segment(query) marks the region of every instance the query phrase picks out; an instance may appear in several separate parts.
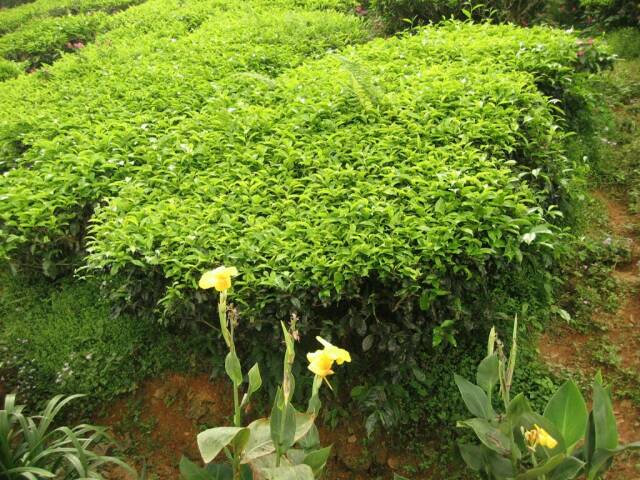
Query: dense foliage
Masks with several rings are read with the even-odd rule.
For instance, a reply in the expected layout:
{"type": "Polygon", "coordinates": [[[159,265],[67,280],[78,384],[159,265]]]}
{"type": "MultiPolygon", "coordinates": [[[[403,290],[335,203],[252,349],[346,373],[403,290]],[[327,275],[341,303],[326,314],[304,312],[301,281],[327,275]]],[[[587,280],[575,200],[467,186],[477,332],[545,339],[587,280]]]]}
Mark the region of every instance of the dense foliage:
{"type": "Polygon", "coordinates": [[[236,264],[243,273],[234,286],[242,317],[253,322],[241,342],[260,351],[278,342],[274,322],[298,313],[303,334],[325,329],[374,357],[389,359],[381,366],[390,379],[412,379],[432,345],[455,344],[463,333],[484,328],[492,312],[487,302],[497,285],[537,272],[531,282],[549,282],[546,271],[555,259],[562,215],[575,165],[564,154],[566,112],[583,99],[580,77],[601,61],[597,48],[580,45],[572,34],[547,28],[521,29],[511,26],[451,22],[349,48],[368,39],[367,25],[358,17],[338,12],[346,3],[332,1],[262,2],[152,0],[113,15],[101,11],[60,18],[33,19],[4,37],[8,58],[37,65],[55,60],[53,65],[0,84],[0,257],[17,269],[40,271],[53,278],[80,266],[82,272],[111,275],[109,290],[127,308],[156,307],[166,321],[184,323],[210,313],[195,285],[200,272],[216,264],[236,264]],[[43,35],[48,25],[83,25],[88,21],[87,37],[56,27],[61,37],[43,35]],[[44,43],[40,50],[26,40],[33,36],[44,43]],[[63,40],[73,43],[65,54],[58,47],[63,40]]]}
{"type": "Polygon", "coordinates": [[[76,401],[87,411],[124,393],[133,391],[145,377],[158,374],[169,368],[176,371],[187,370],[196,364],[194,351],[206,355],[208,344],[203,339],[178,337],[168,329],[158,329],[153,318],[134,318],[124,315],[114,318],[110,315],[109,303],[96,298],[100,286],[94,283],[65,280],[53,285],[45,279],[23,278],[12,277],[9,272],[0,272],[0,278],[3,288],[0,297],[0,393],[15,392],[31,406],[40,405],[54,395],[82,393],[88,396],[76,401]]]}
{"type": "Polygon", "coordinates": [[[450,18],[467,19],[472,18],[477,20],[493,18],[497,20],[513,22],[520,24],[529,22],[546,7],[546,0],[403,0],[371,0],[365,2],[372,11],[384,20],[386,29],[392,31],[403,29],[413,25],[439,21],[450,18]]]}

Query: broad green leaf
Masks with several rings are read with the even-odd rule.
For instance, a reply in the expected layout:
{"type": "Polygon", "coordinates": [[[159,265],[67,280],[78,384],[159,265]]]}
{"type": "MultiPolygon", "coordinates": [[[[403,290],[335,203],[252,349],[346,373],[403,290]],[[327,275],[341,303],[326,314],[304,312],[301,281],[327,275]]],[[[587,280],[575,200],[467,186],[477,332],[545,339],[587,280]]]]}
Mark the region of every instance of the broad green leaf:
{"type": "Polygon", "coordinates": [[[589,471],[587,477],[589,480],[598,478],[600,474],[604,473],[614,456],[627,450],[633,450],[640,449],[640,441],[625,445],[620,445],[613,449],[596,449],[589,465],[589,471]]]}
{"type": "Polygon", "coordinates": [[[474,471],[480,471],[483,465],[483,451],[481,445],[459,444],[458,446],[462,457],[468,467],[474,471]]]}
{"type": "Polygon", "coordinates": [[[277,452],[283,453],[295,444],[294,439],[296,427],[295,413],[295,409],[289,402],[285,400],[282,388],[278,388],[272,409],[270,419],[271,438],[273,442],[277,452]]]}
{"type": "Polygon", "coordinates": [[[192,462],[187,458],[183,456],[180,461],[179,465],[180,475],[182,480],[233,480],[233,472],[231,466],[227,465],[209,465],[205,468],[199,466],[192,462]]]}
{"type": "Polygon", "coordinates": [[[320,446],[320,442],[319,433],[317,428],[314,423],[309,430],[306,435],[305,435],[298,441],[298,445],[302,448],[306,450],[310,450],[315,449],[320,446]]]}
{"type": "Polygon", "coordinates": [[[559,454],[550,458],[545,462],[537,467],[529,469],[524,473],[517,475],[516,480],[536,480],[540,478],[550,472],[561,464],[565,460],[566,456],[565,454],[559,454]]]}
{"type": "Polygon", "coordinates": [[[488,395],[493,389],[493,388],[499,379],[499,360],[497,354],[493,354],[484,358],[479,365],[477,370],[476,379],[477,385],[480,386],[488,395]]]}
{"type": "Polygon", "coordinates": [[[616,421],[610,396],[602,385],[596,381],[593,385],[593,407],[592,407],[595,432],[595,450],[614,450],[618,445],[618,435],[616,421]]]}
{"type": "Polygon", "coordinates": [[[527,398],[521,393],[514,397],[511,401],[508,406],[507,411],[507,416],[511,422],[515,425],[519,425],[521,422],[523,416],[532,414],[533,412],[527,398]]]}
{"type": "Polygon", "coordinates": [[[468,420],[457,423],[460,426],[466,426],[472,428],[481,442],[490,449],[502,455],[511,455],[511,440],[501,431],[487,422],[486,420],[478,418],[468,420]]]}
{"type": "Polygon", "coordinates": [[[511,459],[497,453],[483,446],[485,462],[487,463],[490,470],[496,478],[513,478],[513,467],[511,461],[511,459]]]}
{"type": "Polygon", "coordinates": [[[197,439],[197,443],[202,457],[206,464],[210,462],[222,451],[222,449],[232,443],[240,452],[248,442],[250,435],[250,429],[245,427],[216,427],[218,428],[208,429],[198,434],[197,439]]]}
{"type": "Polygon", "coordinates": [[[227,355],[225,359],[225,370],[227,374],[231,380],[236,386],[242,384],[243,376],[242,374],[240,362],[235,352],[236,351],[230,351],[227,355]]]}
{"type": "Polygon", "coordinates": [[[307,453],[303,460],[303,463],[311,467],[315,476],[318,477],[324,468],[329,457],[330,456],[332,447],[328,445],[328,447],[323,448],[307,453]]]}
{"type": "MultiPolygon", "coordinates": [[[[243,453],[242,462],[246,463],[262,456],[275,452],[275,447],[271,438],[269,419],[262,418],[254,421],[247,427],[251,432],[248,442],[243,453]]],[[[314,424],[315,416],[305,413],[296,412],[295,416],[296,422],[296,429],[294,441],[297,441],[307,434],[314,424]]]]}
{"type": "Polygon", "coordinates": [[[312,468],[307,465],[296,465],[294,466],[290,466],[270,468],[262,469],[260,472],[263,476],[265,480],[313,480],[315,479],[312,468]]]}
{"type": "Polygon", "coordinates": [[[467,407],[472,414],[478,417],[490,420],[495,417],[495,413],[486,394],[481,388],[456,374],[454,376],[455,382],[458,387],[464,402],[467,407]]]}
{"type": "Polygon", "coordinates": [[[582,439],[585,433],[588,419],[588,411],[583,397],[580,391],[573,381],[568,380],[558,389],[549,401],[544,412],[544,417],[551,421],[558,429],[563,436],[568,449],[570,449],[578,442],[582,439]]]}
{"type": "Polygon", "coordinates": [[[585,462],[573,456],[569,456],[563,460],[561,464],[552,471],[549,477],[549,480],[571,480],[577,478],[578,473],[585,467],[585,462]]]}
{"type": "Polygon", "coordinates": [[[248,389],[242,400],[241,407],[243,407],[247,405],[251,397],[255,392],[259,390],[262,385],[262,379],[260,373],[259,365],[256,362],[251,368],[248,373],[248,378],[249,384],[248,389]]]}

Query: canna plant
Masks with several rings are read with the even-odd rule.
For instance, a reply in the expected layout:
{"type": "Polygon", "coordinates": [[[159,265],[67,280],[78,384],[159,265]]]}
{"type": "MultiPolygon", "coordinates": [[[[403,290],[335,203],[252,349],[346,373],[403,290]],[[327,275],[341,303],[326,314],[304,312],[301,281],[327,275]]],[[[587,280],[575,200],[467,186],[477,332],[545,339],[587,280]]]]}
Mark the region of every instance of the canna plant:
{"type": "Polygon", "coordinates": [[[204,289],[214,289],[219,292],[218,313],[221,334],[229,351],[225,360],[225,370],[233,385],[234,410],[233,426],[218,427],[202,431],[196,439],[202,459],[207,465],[203,468],[183,457],[180,463],[181,476],[185,480],[269,480],[273,479],[312,480],[320,476],[329,456],[331,447],[321,448],[318,431],[314,423],[321,407],[319,392],[323,382],[330,386],[327,377],[333,374],[333,365],[351,361],[350,353],[317,336],[323,348],[308,354],[309,368],[315,375],[310,398],[306,412],[300,412],[292,405],[291,400],[295,387],[295,379],[292,373],[292,366],[295,358],[294,339],[296,335],[296,319],[294,315],[289,329],[281,322],[286,348],[283,364],[283,380],[276,393],[270,417],[256,420],[246,426],[242,425],[242,414],[252,395],[260,389],[262,382],[258,364],[254,364],[247,374],[248,384],[241,399],[240,391],[244,382],[244,377],[234,341],[234,334],[238,325],[238,317],[234,309],[227,306],[227,298],[232,279],[238,272],[236,268],[223,266],[205,273],[200,279],[199,286],[204,289]],[[220,463],[215,462],[221,452],[227,460],[220,463]]]}
{"type": "Polygon", "coordinates": [[[640,442],[623,445],[619,443],[615,416],[613,411],[610,387],[605,387],[599,372],[592,385],[592,407],[590,412],[579,388],[569,379],[551,397],[542,415],[534,411],[522,392],[511,398],[511,386],[516,365],[517,347],[517,317],[514,323],[512,344],[508,358],[494,328],[490,333],[488,343],[488,354],[478,365],[475,384],[456,374],[455,380],[466,406],[474,418],[458,422],[458,426],[472,429],[480,442],[476,445],[460,444],[460,452],[467,466],[480,474],[482,479],[551,480],[567,480],[581,478],[593,480],[602,478],[611,465],[615,455],[629,449],[640,449],[640,442]],[[492,396],[497,385],[503,412],[495,412],[492,396]]]}

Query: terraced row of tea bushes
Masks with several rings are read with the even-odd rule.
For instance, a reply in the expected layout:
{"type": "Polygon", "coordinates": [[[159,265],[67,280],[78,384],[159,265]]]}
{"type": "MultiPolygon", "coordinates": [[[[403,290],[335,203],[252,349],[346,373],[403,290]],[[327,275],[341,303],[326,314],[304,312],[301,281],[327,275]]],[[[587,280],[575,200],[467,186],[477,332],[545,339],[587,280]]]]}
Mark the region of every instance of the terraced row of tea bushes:
{"type": "MultiPolygon", "coordinates": [[[[138,37],[136,44],[131,46],[127,32],[113,31],[99,43],[83,50],[82,55],[61,59],[44,75],[24,77],[5,83],[0,90],[3,113],[0,123],[2,170],[8,170],[2,182],[2,253],[13,257],[17,250],[48,266],[54,259],[66,261],[67,253],[78,250],[84,224],[94,203],[103,197],[117,193],[112,184],[116,180],[132,176],[141,168],[161,164],[166,156],[180,154],[189,146],[178,137],[180,126],[188,118],[204,109],[227,111],[240,103],[254,101],[269,84],[269,77],[338,46],[364,40],[369,33],[358,18],[329,11],[322,12],[255,7],[252,11],[209,9],[209,18],[192,34],[185,23],[181,37],[174,23],[168,25],[171,35],[165,37],[156,32],[138,37]]],[[[188,24],[194,18],[183,10],[188,24]]]]}
{"type": "MultiPolygon", "coordinates": [[[[262,74],[278,74],[277,64],[289,68],[314,52],[319,53],[343,43],[362,39],[364,33],[357,20],[334,14],[299,31],[299,25],[289,17],[287,31],[278,18],[255,20],[251,28],[246,28],[243,18],[235,20],[230,12],[198,33],[184,38],[169,37],[160,43],[154,34],[149,42],[142,37],[133,49],[123,33],[115,31],[105,37],[109,42],[83,52],[81,62],[73,59],[58,65],[50,76],[34,81],[26,78],[0,93],[8,112],[0,128],[4,169],[20,168],[6,175],[2,193],[10,200],[0,203],[2,215],[3,254],[15,260],[24,256],[36,259],[49,268],[80,247],[85,224],[95,202],[118,191],[113,182],[120,179],[154,174],[168,152],[186,159],[181,163],[198,167],[207,163],[210,153],[201,140],[186,142],[191,131],[213,130],[207,115],[210,110],[217,112],[218,136],[229,130],[224,125],[242,125],[240,142],[245,142],[253,135],[251,122],[228,123],[228,109],[237,109],[233,95],[241,94],[255,104],[269,87],[269,82],[253,74],[236,76],[222,89],[216,84],[221,105],[211,101],[212,86],[209,80],[222,75],[234,75],[237,70],[256,70],[262,74]],[[209,103],[210,109],[203,112],[201,123],[193,128],[183,120],[209,103]],[[218,58],[214,64],[209,53],[220,46],[227,51],[231,62],[218,58]],[[259,31],[266,44],[245,48],[255,31],[259,31]],[[280,46],[273,48],[280,40],[292,42],[289,48],[302,50],[292,57],[280,46]],[[195,146],[195,155],[184,156],[185,150],[195,146]],[[167,66],[183,70],[177,78],[167,66]],[[199,81],[185,88],[184,78],[199,81]],[[114,39],[124,37],[121,45],[114,39]]],[[[488,26],[466,27],[453,24],[440,30],[431,29],[403,44],[411,53],[427,55],[439,64],[454,61],[473,63],[493,55],[498,66],[533,71],[542,85],[568,83],[575,55],[574,37],[543,29],[494,31],[488,26]],[[493,35],[492,42],[482,41],[488,35],[493,35]]],[[[383,52],[391,43],[383,43],[378,48],[383,52]]],[[[185,15],[190,23],[193,16],[185,15]]]]}
{"type": "MultiPolygon", "coordinates": [[[[116,29],[114,37],[121,45],[125,37],[136,43],[140,34],[155,32],[164,37],[174,37],[193,31],[215,11],[226,10],[234,7],[233,3],[222,0],[217,2],[201,1],[191,2],[185,7],[179,2],[156,2],[113,15],[108,15],[99,11],[71,16],[35,18],[27,22],[17,30],[0,37],[0,56],[10,60],[23,61],[22,65],[29,70],[54,61],[66,52],[79,52],[88,42],[92,42],[98,34],[116,29]]],[[[104,41],[111,42],[109,37],[104,41]]]]}
{"type": "Polygon", "coordinates": [[[34,2],[18,6],[13,8],[4,10],[0,10],[0,35],[20,29],[26,24],[34,19],[50,17],[62,17],[70,15],[85,14],[101,11],[107,13],[112,13],[143,2],[145,0],[37,0],[34,2]]]}
{"type": "Polygon", "coordinates": [[[23,28],[0,37],[0,55],[8,60],[16,62],[25,62],[28,69],[53,62],[65,51],[73,51],[83,47],[94,39],[97,34],[108,28],[108,15],[101,13],[87,15],[83,15],[55,18],[41,19],[31,22],[23,28]]]}
{"type": "Polygon", "coordinates": [[[555,31],[556,45],[542,42],[552,31],[541,29],[525,32],[516,28],[451,24],[442,29],[428,28],[413,36],[371,42],[283,73],[264,94],[264,101],[235,107],[232,115],[206,110],[178,131],[189,148],[165,158],[164,164],[147,165],[148,173],[121,180],[118,195],[99,208],[92,221],[87,263],[91,270],[111,273],[126,303],[158,304],[170,318],[187,319],[203,310],[195,281],[207,266],[223,263],[237,265],[242,271],[233,296],[255,328],[269,331],[274,319],[286,319],[293,311],[302,316],[301,329],[307,332],[331,325],[331,332],[357,336],[366,349],[375,344],[380,353],[399,355],[391,368],[413,360],[411,352],[431,343],[436,336],[483,325],[469,314],[482,301],[488,284],[525,264],[543,269],[552,258],[554,208],[548,200],[556,194],[570,164],[562,154],[562,134],[557,127],[557,117],[535,84],[535,64],[539,58],[539,81],[553,77],[547,63],[553,57],[559,76],[566,75],[575,59],[575,40],[555,31]],[[223,118],[232,125],[227,131],[210,125],[224,125],[223,118]]]}

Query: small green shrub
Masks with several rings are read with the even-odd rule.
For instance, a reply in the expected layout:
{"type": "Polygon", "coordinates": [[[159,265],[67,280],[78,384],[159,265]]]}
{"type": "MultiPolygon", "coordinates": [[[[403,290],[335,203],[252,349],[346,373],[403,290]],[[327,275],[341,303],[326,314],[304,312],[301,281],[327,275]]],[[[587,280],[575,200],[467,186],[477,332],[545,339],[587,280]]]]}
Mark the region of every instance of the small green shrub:
{"type": "Polygon", "coordinates": [[[0,37],[0,56],[16,62],[28,62],[28,67],[38,67],[43,64],[49,64],[56,60],[62,53],[78,50],[94,40],[96,34],[108,28],[108,15],[100,13],[95,14],[36,20],[16,31],[0,37]]]}
{"type": "Polygon", "coordinates": [[[114,442],[105,434],[105,429],[84,424],[72,427],[56,426],[56,418],[65,406],[80,395],[67,397],[57,396],[51,399],[39,415],[27,416],[23,413],[25,406],[15,404],[15,395],[10,394],[4,398],[4,407],[0,412],[0,473],[3,479],[10,480],[45,478],[86,479],[102,479],[101,471],[105,464],[116,464],[135,476],[135,471],[119,459],[95,452],[97,449],[111,446],[114,442]]]}

